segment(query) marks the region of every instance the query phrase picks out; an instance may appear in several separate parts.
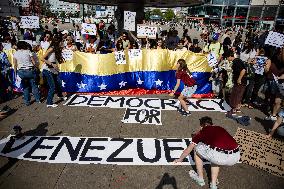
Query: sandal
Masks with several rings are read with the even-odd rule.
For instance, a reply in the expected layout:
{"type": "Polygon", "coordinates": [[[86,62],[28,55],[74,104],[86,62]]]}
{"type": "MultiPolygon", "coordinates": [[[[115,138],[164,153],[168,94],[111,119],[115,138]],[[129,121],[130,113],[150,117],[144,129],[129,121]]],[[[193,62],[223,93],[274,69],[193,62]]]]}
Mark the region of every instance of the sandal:
{"type": "Polygon", "coordinates": [[[204,186],[205,184],[205,183],[204,179],[199,178],[198,174],[193,170],[190,170],[189,173],[190,177],[200,186],[204,186]]]}

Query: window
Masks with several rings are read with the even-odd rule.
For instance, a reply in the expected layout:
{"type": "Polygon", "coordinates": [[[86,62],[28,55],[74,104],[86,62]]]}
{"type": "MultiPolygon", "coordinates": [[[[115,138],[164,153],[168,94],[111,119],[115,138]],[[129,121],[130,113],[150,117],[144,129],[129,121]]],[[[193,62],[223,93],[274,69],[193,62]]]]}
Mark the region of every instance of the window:
{"type": "Polygon", "coordinates": [[[245,19],[247,16],[248,11],[248,7],[237,7],[236,14],[236,18],[243,19],[245,19]]]}

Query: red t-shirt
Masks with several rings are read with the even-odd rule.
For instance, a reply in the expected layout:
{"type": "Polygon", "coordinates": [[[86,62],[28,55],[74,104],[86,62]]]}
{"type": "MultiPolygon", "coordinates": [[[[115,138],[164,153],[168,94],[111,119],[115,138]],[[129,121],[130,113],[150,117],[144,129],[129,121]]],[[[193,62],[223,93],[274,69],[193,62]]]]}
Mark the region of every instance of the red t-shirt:
{"type": "Polygon", "coordinates": [[[194,85],[195,84],[195,80],[189,75],[188,74],[185,70],[179,70],[181,71],[177,71],[176,74],[176,79],[181,79],[181,80],[186,86],[190,87],[194,85]]]}
{"type": "Polygon", "coordinates": [[[192,142],[196,144],[197,144],[200,142],[205,143],[203,144],[209,145],[214,148],[215,147],[225,150],[233,150],[237,148],[239,146],[238,145],[234,138],[223,128],[219,126],[206,126],[193,137],[192,142]]]}

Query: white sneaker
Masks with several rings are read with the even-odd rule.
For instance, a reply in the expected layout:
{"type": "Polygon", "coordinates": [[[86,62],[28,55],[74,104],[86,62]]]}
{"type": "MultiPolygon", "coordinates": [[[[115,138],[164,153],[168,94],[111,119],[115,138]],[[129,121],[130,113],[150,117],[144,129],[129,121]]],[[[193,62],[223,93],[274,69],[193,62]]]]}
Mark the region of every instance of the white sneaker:
{"type": "Polygon", "coordinates": [[[57,97],[60,99],[66,101],[67,99],[67,97],[57,97]]]}
{"type": "Polygon", "coordinates": [[[59,106],[57,104],[53,104],[51,105],[47,105],[47,107],[55,108],[59,106]]]}
{"type": "Polygon", "coordinates": [[[271,115],[269,116],[268,116],[263,119],[268,120],[276,121],[277,120],[277,116],[273,116],[271,115]]]}

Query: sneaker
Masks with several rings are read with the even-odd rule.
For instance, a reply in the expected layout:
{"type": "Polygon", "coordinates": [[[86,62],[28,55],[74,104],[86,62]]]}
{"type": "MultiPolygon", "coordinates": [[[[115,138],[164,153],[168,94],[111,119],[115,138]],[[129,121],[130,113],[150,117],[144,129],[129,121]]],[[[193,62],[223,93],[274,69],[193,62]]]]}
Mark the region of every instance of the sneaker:
{"type": "Polygon", "coordinates": [[[199,178],[197,173],[193,170],[190,170],[189,172],[189,176],[200,186],[204,186],[205,184],[205,183],[204,179],[199,178]]]}
{"type": "Polygon", "coordinates": [[[210,189],[218,189],[217,186],[217,184],[214,184],[210,183],[210,189]]]}
{"type": "Polygon", "coordinates": [[[67,99],[67,97],[57,97],[61,100],[66,101],[67,99]]]}
{"type": "Polygon", "coordinates": [[[52,105],[47,105],[47,107],[55,108],[59,106],[56,104],[50,104],[52,105]]]}
{"type": "Polygon", "coordinates": [[[184,112],[180,112],[182,116],[190,116],[192,114],[189,112],[182,111],[184,112]]]}
{"type": "Polygon", "coordinates": [[[277,116],[273,116],[271,115],[269,116],[268,116],[263,119],[268,120],[276,121],[277,120],[277,116]]]}

